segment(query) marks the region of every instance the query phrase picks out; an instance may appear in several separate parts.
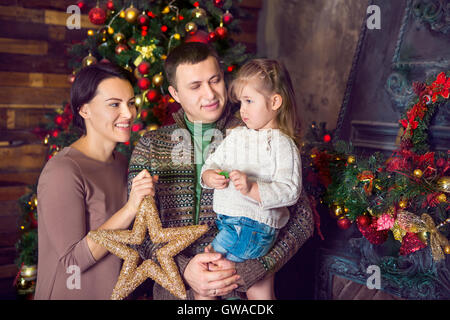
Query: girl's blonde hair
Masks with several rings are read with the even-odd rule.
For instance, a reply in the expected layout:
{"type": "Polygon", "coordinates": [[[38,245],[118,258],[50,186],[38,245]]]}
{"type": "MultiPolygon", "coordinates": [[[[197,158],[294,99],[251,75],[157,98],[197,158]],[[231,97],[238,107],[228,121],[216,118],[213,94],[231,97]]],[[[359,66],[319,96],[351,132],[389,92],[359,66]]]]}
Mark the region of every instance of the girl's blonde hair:
{"type": "Polygon", "coordinates": [[[280,130],[294,140],[298,147],[300,146],[300,123],[297,116],[295,97],[291,80],[286,68],[282,64],[275,60],[267,59],[254,59],[244,64],[240,69],[229,87],[229,93],[230,99],[234,102],[238,102],[244,86],[257,80],[257,87],[261,93],[268,98],[274,94],[279,94],[282,98],[282,104],[278,111],[276,120],[280,130]]]}

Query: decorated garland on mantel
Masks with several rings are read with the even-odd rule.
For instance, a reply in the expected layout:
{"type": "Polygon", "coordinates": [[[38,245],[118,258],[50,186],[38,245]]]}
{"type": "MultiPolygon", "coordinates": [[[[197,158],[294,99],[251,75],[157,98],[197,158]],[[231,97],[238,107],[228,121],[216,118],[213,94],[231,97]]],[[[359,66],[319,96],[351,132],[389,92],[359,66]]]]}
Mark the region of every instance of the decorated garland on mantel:
{"type": "Polygon", "coordinates": [[[347,229],[354,223],[365,238],[371,243],[377,245],[384,243],[388,238],[390,232],[399,245],[398,251],[399,255],[407,255],[430,245],[434,262],[444,260],[446,254],[450,254],[450,246],[448,238],[450,233],[450,208],[447,195],[450,191],[450,169],[449,150],[445,153],[431,152],[428,143],[428,129],[433,116],[439,107],[448,107],[450,83],[449,71],[446,75],[443,71],[434,79],[425,83],[414,83],[413,87],[416,97],[400,120],[400,146],[388,159],[380,153],[375,153],[367,158],[355,154],[351,145],[342,141],[332,144],[329,138],[331,133],[326,131],[324,123],[320,126],[313,124],[308,138],[315,137],[320,143],[305,145],[303,150],[307,152],[310,162],[305,168],[305,179],[308,183],[309,193],[329,207],[332,217],[337,219],[337,225],[342,229],[347,229]]]}

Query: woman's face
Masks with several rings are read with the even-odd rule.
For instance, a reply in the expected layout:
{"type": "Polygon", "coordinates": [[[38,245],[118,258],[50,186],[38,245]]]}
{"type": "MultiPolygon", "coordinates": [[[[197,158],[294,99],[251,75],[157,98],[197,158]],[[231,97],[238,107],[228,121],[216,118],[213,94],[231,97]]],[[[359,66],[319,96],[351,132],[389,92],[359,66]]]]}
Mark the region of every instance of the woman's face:
{"type": "Polygon", "coordinates": [[[118,78],[110,78],[102,81],[98,86],[96,96],[88,103],[82,106],[80,110],[80,114],[85,120],[87,134],[98,138],[117,143],[129,141],[131,134],[131,125],[136,116],[137,110],[136,111],[134,92],[132,86],[128,81],[118,78]]]}

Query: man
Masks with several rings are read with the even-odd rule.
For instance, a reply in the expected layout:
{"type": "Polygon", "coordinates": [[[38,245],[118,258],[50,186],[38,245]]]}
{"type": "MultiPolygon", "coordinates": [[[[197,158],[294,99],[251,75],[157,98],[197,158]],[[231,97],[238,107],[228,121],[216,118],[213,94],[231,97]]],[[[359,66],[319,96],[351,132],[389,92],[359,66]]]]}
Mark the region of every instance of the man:
{"type": "MultiPolygon", "coordinates": [[[[212,152],[219,143],[226,130],[244,124],[233,115],[228,104],[224,76],[219,64],[217,53],[208,45],[201,43],[185,43],[174,49],[166,59],[165,68],[170,94],[182,107],[173,117],[176,124],[145,133],[135,147],[130,162],[128,181],[130,187],[132,179],[143,169],[147,169],[152,175],[159,175],[155,196],[163,227],[178,227],[196,224],[206,224],[210,227],[208,232],[185,250],[174,258],[187,285],[188,298],[193,299],[197,296],[236,296],[270,273],[278,271],[297,251],[312,234],[313,230],[312,216],[308,201],[304,191],[296,205],[290,207],[290,219],[287,225],[282,229],[274,246],[266,256],[236,264],[225,259],[218,253],[204,251],[217,233],[215,222],[216,215],[212,208],[213,190],[201,188],[199,174],[208,148],[212,152]]],[[[138,250],[144,259],[153,258],[158,245],[152,243],[148,236],[138,250]]],[[[153,295],[155,299],[174,299],[175,297],[155,282],[153,295]]]]}

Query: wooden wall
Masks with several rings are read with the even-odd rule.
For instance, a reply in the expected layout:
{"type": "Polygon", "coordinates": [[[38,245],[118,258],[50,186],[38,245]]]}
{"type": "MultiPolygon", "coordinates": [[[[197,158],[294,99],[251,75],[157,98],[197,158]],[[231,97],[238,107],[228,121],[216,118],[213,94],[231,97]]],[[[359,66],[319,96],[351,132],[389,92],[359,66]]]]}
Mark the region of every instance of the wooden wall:
{"type": "MultiPolygon", "coordinates": [[[[83,15],[81,22],[82,30],[70,30],[65,27],[67,17],[66,10],[69,5],[75,4],[76,0],[0,0],[0,299],[15,299],[16,292],[12,285],[17,269],[14,263],[16,255],[14,246],[19,236],[17,223],[19,214],[17,199],[27,192],[27,186],[36,183],[41,170],[45,163],[46,147],[31,131],[45,121],[45,115],[49,110],[59,108],[69,99],[70,86],[68,80],[71,70],[67,67],[68,57],[66,51],[72,43],[85,39],[88,28],[96,27],[89,22],[87,15],[83,15]]],[[[242,7],[253,17],[242,22],[243,33],[235,36],[235,40],[245,43],[250,52],[256,53],[256,37],[258,13],[263,0],[243,0],[242,7]]]]}

